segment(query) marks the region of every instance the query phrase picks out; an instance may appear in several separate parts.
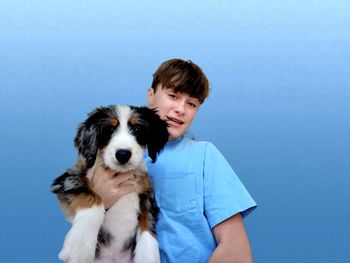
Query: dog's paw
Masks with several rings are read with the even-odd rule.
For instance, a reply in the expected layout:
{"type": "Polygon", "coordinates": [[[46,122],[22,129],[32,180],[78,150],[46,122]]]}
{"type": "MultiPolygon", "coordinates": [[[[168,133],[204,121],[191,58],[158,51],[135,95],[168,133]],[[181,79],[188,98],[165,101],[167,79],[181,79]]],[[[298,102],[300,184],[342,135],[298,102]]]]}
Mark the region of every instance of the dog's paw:
{"type": "Polygon", "coordinates": [[[73,231],[76,229],[71,229],[68,233],[65,239],[64,245],[59,255],[59,259],[64,262],[69,263],[90,263],[94,262],[95,255],[96,243],[97,242],[96,238],[89,238],[82,233],[78,231],[73,231]]]}
{"type": "Polygon", "coordinates": [[[134,263],[160,263],[159,245],[155,237],[152,236],[149,232],[145,231],[144,230],[137,238],[137,242],[135,250],[134,263]]]}

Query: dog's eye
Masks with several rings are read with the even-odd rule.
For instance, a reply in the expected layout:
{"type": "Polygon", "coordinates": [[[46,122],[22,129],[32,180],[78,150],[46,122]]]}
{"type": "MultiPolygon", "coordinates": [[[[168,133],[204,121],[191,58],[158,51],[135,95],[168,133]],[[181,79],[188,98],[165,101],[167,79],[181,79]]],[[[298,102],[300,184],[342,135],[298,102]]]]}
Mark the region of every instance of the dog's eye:
{"type": "Polygon", "coordinates": [[[115,132],[116,128],[117,127],[111,126],[105,126],[100,128],[100,133],[102,136],[106,136],[108,137],[115,132]]]}
{"type": "Polygon", "coordinates": [[[142,127],[139,125],[132,125],[130,128],[133,133],[138,133],[142,131],[142,127]]]}
{"type": "Polygon", "coordinates": [[[112,133],[116,130],[116,128],[112,126],[113,127],[109,127],[108,130],[111,134],[112,133]]]}

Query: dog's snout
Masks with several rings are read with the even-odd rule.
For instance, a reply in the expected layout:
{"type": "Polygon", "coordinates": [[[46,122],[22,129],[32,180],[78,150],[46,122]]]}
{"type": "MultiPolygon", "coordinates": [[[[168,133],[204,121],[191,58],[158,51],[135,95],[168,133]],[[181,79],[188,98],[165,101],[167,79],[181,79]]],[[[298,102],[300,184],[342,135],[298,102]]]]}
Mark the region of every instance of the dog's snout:
{"type": "Polygon", "coordinates": [[[116,157],[116,158],[120,164],[124,164],[128,162],[131,156],[131,151],[126,149],[121,149],[117,151],[115,155],[116,157]]]}

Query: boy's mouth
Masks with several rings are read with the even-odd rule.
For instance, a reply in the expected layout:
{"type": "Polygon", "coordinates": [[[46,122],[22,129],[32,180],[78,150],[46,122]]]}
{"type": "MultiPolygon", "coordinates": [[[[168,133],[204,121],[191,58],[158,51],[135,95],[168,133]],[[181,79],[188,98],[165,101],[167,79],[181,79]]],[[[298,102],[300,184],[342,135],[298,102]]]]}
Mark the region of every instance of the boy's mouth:
{"type": "Polygon", "coordinates": [[[168,117],[167,115],[166,120],[167,124],[170,126],[180,127],[180,126],[184,124],[184,122],[175,118],[171,117],[168,117]]]}

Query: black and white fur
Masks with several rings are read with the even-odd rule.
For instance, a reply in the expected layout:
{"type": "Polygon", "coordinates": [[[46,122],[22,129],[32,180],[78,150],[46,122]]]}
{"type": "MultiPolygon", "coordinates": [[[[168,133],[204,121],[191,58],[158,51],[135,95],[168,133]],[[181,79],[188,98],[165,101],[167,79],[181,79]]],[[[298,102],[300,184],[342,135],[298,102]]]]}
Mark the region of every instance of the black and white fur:
{"type": "Polygon", "coordinates": [[[105,107],[98,108],[89,114],[87,119],[82,123],[78,129],[74,142],[79,154],[76,164],[52,183],[52,192],[56,194],[67,218],[72,222],[72,226],[65,238],[64,244],[59,256],[62,261],[70,263],[100,263],[104,262],[113,263],[129,262],[142,263],[160,262],[158,244],[155,235],[155,218],[156,210],[152,188],[144,161],[145,148],[154,163],[157,155],[168,141],[168,135],[166,123],[159,118],[155,111],[145,107],[122,106],[112,105],[105,107]],[[94,169],[101,165],[118,172],[125,172],[132,171],[136,177],[136,192],[129,193],[121,198],[106,212],[100,197],[90,187],[92,173],[88,173],[90,168],[94,169]]]}

